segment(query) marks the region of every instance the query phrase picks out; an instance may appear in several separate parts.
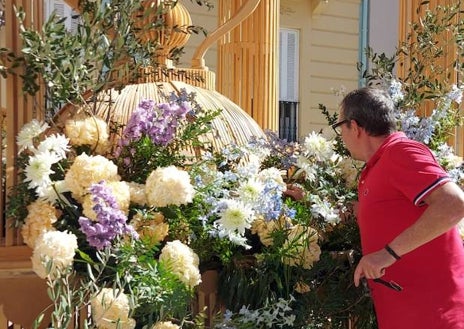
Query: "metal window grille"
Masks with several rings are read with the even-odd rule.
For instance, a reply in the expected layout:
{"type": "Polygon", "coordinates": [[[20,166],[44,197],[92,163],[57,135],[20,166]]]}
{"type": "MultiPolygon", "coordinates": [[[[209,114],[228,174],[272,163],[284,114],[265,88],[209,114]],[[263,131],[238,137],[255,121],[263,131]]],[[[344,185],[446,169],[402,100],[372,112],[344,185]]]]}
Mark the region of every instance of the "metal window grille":
{"type": "Polygon", "coordinates": [[[298,111],[298,107],[299,103],[297,102],[279,101],[279,138],[287,140],[289,142],[295,142],[297,139],[297,127],[298,111]]]}

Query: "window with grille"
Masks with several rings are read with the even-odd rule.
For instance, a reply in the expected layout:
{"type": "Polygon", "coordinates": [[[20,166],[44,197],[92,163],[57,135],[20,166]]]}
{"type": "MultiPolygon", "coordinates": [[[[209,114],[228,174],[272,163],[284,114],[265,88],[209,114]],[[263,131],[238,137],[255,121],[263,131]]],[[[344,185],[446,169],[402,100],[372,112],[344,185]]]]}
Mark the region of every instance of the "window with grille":
{"type": "Polygon", "coordinates": [[[288,29],[282,28],[280,31],[279,58],[279,137],[288,141],[296,141],[297,137],[298,110],[299,100],[299,77],[298,73],[299,69],[299,31],[294,29],[288,29]]]}
{"type": "Polygon", "coordinates": [[[56,15],[60,17],[66,18],[65,25],[68,30],[72,32],[76,31],[78,24],[78,13],[71,8],[68,4],[66,4],[64,0],[44,0],[44,19],[47,19],[51,15],[53,11],[56,11],[56,15]]]}

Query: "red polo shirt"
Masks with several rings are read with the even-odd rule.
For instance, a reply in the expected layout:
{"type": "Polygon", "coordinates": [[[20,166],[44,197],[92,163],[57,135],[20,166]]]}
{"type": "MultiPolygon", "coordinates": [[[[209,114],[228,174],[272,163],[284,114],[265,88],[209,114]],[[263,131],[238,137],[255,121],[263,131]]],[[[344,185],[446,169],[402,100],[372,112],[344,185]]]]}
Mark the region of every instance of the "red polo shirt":
{"type": "MultiPolygon", "coordinates": [[[[450,230],[426,244],[406,254],[402,258],[387,269],[383,279],[396,281],[404,289],[399,292],[369,280],[380,329],[464,329],[464,251],[463,242],[456,228],[450,230]]],[[[424,197],[438,187],[450,180],[427,147],[420,143],[407,139],[403,132],[391,134],[366,164],[360,179],[358,189],[359,204],[358,221],[360,229],[363,253],[367,254],[382,249],[404,230],[413,224],[428,207],[423,202],[424,197]]]]}

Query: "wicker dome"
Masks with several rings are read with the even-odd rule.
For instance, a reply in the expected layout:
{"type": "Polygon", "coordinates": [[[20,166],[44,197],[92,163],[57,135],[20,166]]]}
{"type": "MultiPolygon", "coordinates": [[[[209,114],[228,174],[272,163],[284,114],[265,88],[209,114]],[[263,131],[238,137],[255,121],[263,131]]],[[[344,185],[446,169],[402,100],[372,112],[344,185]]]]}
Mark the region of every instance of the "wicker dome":
{"type": "MultiPolygon", "coordinates": [[[[109,122],[117,122],[121,124],[126,124],[132,113],[142,99],[151,99],[157,102],[166,102],[165,95],[185,89],[189,93],[193,92],[197,95],[195,99],[202,108],[214,110],[221,109],[221,114],[212,121],[212,134],[206,137],[211,144],[214,150],[221,151],[225,146],[233,144],[244,145],[248,143],[252,137],[265,137],[264,132],[254,120],[243,110],[229,99],[218,92],[197,87],[181,81],[171,81],[169,82],[154,82],[134,84],[128,85],[119,91],[114,90],[101,94],[95,108],[91,112],[109,122]]],[[[57,122],[62,124],[68,119],[70,119],[80,112],[80,110],[68,105],[59,113],[57,122]]]]}
{"type": "MultiPolygon", "coordinates": [[[[150,29],[140,33],[140,37],[143,42],[150,40],[157,40],[160,44],[158,59],[163,59],[161,66],[169,69],[145,67],[141,69],[141,76],[137,84],[128,84],[121,90],[111,90],[97,95],[97,103],[92,109],[86,108],[84,109],[104,119],[108,122],[115,122],[125,125],[141,100],[150,98],[156,102],[166,102],[166,96],[184,89],[189,93],[196,93],[196,102],[204,109],[221,110],[221,114],[212,121],[212,134],[205,136],[215,151],[220,151],[226,146],[233,144],[241,146],[247,144],[252,137],[265,137],[264,132],[255,120],[236,104],[226,97],[214,90],[215,76],[213,72],[203,69],[179,69],[172,67],[168,55],[169,51],[175,47],[182,47],[187,41],[190,34],[177,31],[175,27],[184,28],[191,25],[191,18],[186,8],[181,3],[176,3],[176,6],[170,7],[172,1],[162,0],[147,0],[144,4],[147,11],[138,23],[142,27],[154,22],[160,13],[156,9],[171,8],[161,15],[165,24],[161,31],[150,29]]],[[[60,111],[56,121],[60,126],[66,120],[82,112],[82,108],[76,108],[69,104],[60,111]]],[[[116,138],[115,133],[112,138],[116,138]]]]}

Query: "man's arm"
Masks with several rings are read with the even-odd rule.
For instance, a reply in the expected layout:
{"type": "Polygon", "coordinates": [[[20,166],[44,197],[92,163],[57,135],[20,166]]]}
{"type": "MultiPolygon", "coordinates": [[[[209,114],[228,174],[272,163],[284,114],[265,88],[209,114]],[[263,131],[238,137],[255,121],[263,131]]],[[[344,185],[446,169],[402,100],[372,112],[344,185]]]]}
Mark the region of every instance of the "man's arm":
{"type": "MultiPolygon", "coordinates": [[[[423,199],[428,206],[426,210],[416,222],[401,233],[388,244],[397,255],[401,256],[413,250],[446,232],[464,219],[464,193],[459,186],[452,182],[448,182],[433,191],[423,199]]],[[[393,264],[396,260],[387,250],[383,249],[376,252],[363,256],[355,269],[354,278],[355,285],[358,286],[360,278],[365,277],[370,279],[381,277],[387,267],[393,264]]]]}

